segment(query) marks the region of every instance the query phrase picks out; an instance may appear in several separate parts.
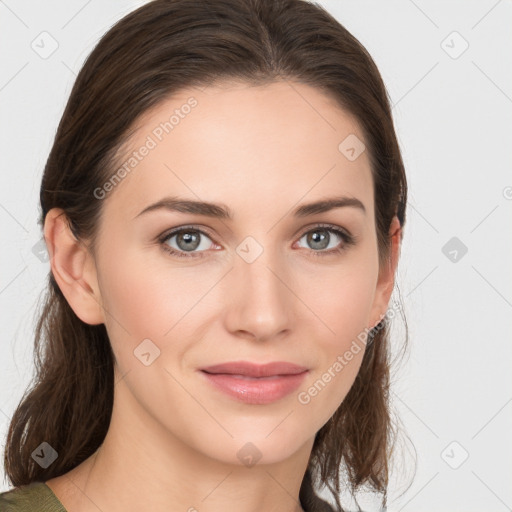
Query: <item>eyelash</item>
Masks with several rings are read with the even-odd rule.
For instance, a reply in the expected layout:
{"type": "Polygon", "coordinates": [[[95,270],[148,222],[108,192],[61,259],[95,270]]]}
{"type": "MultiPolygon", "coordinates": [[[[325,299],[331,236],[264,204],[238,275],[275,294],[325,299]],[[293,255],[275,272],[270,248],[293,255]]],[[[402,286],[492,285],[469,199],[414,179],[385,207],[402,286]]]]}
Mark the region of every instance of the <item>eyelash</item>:
{"type": "MultiPolygon", "coordinates": [[[[334,233],[341,238],[343,242],[341,246],[330,250],[311,251],[315,257],[323,257],[341,253],[356,243],[356,237],[347,233],[334,225],[326,224],[319,224],[304,232],[299,238],[300,239],[305,235],[316,230],[322,229],[334,233]]],[[[164,250],[174,256],[186,258],[200,258],[205,256],[206,251],[193,252],[187,253],[183,251],[178,251],[169,247],[166,243],[171,237],[182,232],[193,231],[206,236],[211,239],[213,237],[206,232],[194,226],[184,226],[169,232],[165,233],[160,236],[158,240],[164,250]]]]}

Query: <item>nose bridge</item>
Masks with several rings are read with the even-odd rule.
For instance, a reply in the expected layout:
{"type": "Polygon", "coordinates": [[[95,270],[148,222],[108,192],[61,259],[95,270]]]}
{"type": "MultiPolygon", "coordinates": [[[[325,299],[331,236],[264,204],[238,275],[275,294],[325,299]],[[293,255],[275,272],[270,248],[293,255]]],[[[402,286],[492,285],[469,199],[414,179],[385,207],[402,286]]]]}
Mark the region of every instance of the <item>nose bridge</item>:
{"type": "MultiPolygon", "coordinates": [[[[248,331],[256,337],[267,337],[277,334],[282,330],[289,327],[290,311],[292,294],[285,284],[288,278],[278,252],[269,246],[265,247],[253,237],[247,236],[236,249],[237,256],[231,278],[230,288],[233,294],[233,310],[230,317],[235,323],[231,329],[248,331]]],[[[272,237],[268,236],[267,241],[272,237]]]]}
{"type": "Polygon", "coordinates": [[[268,301],[273,300],[278,296],[282,295],[284,286],[282,282],[285,276],[280,277],[284,270],[280,256],[277,250],[273,247],[269,241],[271,237],[267,237],[265,246],[259,242],[252,236],[248,236],[239,245],[236,250],[238,257],[235,267],[236,278],[241,280],[248,291],[261,295],[268,301]]]}

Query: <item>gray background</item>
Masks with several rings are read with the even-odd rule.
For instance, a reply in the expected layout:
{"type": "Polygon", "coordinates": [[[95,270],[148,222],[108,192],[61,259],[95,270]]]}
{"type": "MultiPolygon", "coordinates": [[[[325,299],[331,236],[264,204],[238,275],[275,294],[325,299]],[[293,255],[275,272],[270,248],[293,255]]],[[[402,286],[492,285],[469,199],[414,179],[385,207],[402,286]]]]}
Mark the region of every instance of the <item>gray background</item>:
{"type": "MultiPolygon", "coordinates": [[[[398,279],[409,326],[409,356],[396,371],[392,397],[410,441],[404,440],[395,460],[388,511],[512,511],[512,443],[510,437],[512,418],[512,273],[510,264],[512,249],[512,180],[510,151],[512,128],[512,3],[508,1],[324,1],[319,2],[365,45],[380,69],[394,106],[393,112],[410,184],[410,203],[398,279]]],[[[36,223],[41,175],[58,123],[78,70],[100,36],[120,17],[146,2],[132,1],[67,0],[39,2],[0,0],[0,157],[1,161],[0,214],[1,239],[0,264],[0,310],[3,327],[0,348],[0,430],[2,455],[9,419],[31,378],[34,318],[37,300],[43,288],[50,264],[37,256],[37,245],[42,235],[36,223]]],[[[398,344],[404,336],[400,320],[394,328],[398,344]]],[[[0,491],[10,488],[1,472],[0,491]]]]}

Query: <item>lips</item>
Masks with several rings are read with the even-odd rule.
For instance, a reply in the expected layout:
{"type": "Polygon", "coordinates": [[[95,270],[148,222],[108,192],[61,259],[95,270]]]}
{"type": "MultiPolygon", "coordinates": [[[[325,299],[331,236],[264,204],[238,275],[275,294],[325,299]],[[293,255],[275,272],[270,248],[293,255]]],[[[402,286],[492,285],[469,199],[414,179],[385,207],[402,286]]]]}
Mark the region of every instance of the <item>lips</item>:
{"type": "Polygon", "coordinates": [[[276,362],[260,365],[242,361],[238,361],[201,368],[200,373],[204,376],[205,380],[217,390],[238,401],[253,405],[264,405],[276,402],[288,396],[300,386],[309,372],[308,368],[287,362],[276,362]]]}
{"type": "Polygon", "coordinates": [[[245,361],[235,361],[202,368],[200,370],[209,374],[218,374],[233,375],[251,378],[261,378],[277,376],[297,375],[303,373],[309,368],[288,362],[273,362],[261,365],[252,363],[245,361]]]}

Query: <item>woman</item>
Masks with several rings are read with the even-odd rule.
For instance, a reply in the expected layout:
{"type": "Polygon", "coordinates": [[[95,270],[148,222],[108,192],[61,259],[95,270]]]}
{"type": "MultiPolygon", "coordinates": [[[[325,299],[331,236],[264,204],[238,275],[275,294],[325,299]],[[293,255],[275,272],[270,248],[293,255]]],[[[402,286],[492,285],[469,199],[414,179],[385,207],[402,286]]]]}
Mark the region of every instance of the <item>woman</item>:
{"type": "Polygon", "coordinates": [[[36,346],[39,356],[37,380],[16,409],[9,429],[5,453],[5,470],[14,488],[0,496],[1,510],[103,511],[140,510],[237,511],[268,510],[293,511],[335,510],[316,494],[321,484],[329,486],[340,511],[340,468],[345,472],[347,488],[354,494],[365,485],[380,493],[385,504],[393,429],[389,408],[388,318],[403,231],[407,193],[406,179],[384,83],[373,61],[362,45],[325,10],[302,0],[154,0],[124,17],[102,38],[78,74],[46,165],[41,186],[41,223],[51,261],[47,300],[36,330],[36,346]]]}

